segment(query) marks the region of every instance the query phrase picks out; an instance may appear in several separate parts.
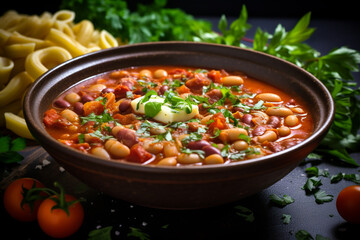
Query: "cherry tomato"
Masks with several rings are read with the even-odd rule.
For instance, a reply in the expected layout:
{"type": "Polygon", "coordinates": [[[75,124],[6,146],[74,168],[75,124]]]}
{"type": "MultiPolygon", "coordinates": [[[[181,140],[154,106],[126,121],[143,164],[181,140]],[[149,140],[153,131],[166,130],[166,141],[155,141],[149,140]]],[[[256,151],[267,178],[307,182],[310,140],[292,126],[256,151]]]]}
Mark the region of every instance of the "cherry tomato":
{"type": "MultiPolygon", "coordinates": [[[[75,233],[81,226],[83,222],[84,216],[84,211],[82,206],[80,202],[77,202],[68,206],[68,214],[64,209],[58,208],[51,209],[58,204],[51,198],[59,198],[56,196],[51,196],[43,201],[40,206],[38,210],[38,223],[41,229],[48,235],[55,238],[62,238],[67,237],[75,233]]],[[[65,194],[65,202],[75,201],[77,199],[71,195],[65,194]]]]}
{"type": "Polygon", "coordinates": [[[336,206],[339,213],[346,221],[353,223],[360,224],[360,185],[352,185],[354,186],[349,186],[343,189],[339,194],[336,201],[336,206]]]}
{"type": "Polygon", "coordinates": [[[35,179],[31,178],[21,178],[12,182],[6,189],[4,193],[4,206],[9,215],[15,219],[21,221],[27,222],[36,220],[38,208],[42,200],[40,199],[36,200],[33,204],[32,209],[29,203],[25,203],[21,206],[24,197],[23,195],[24,191],[23,188],[28,190],[34,187],[34,186],[38,188],[43,188],[44,186],[42,183],[35,179]]]}

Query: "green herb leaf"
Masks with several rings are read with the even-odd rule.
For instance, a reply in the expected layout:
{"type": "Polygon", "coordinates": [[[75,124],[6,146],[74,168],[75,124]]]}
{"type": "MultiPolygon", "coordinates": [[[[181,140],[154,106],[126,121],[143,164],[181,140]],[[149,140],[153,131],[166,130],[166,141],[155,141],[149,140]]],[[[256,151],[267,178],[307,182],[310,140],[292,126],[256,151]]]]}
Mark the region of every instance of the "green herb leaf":
{"type": "Polygon", "coordinates": [[[0,163],[6,164],[15,163],[22,161],[25,158],[17,151],[19,151],[23,150],[26,146],[26,140],[23,138],[18,137],[13,140],[12,141],[10,136],[1,136],[0,139],[0,163]]]}
{"type": "Polygon", "coordinates": [[[304,230],[300,230],[296,232],[295,235],[296,239],[299,240],[314,240],[314,239],[311,235],[311,234],[304,230]]]}
{"type": "Polygon", "coordinates": [[[150,117],[148,118],[152,118],[155,117],[161,110],[161,106],[162,108],[163,103],[159,102],[147,102],[144,107],[145,112],[145,116],[150,117]]]}
{"type": "Polygon", "coordinates": [[[315,191],[314,198],[315,196],[316,203],[321,204],[325,202],[329,202],[333,200],[333,195],[330,195],[325,192],[326,191],[320,190],[316,192],[315,191]]]}
{"type": "Polygon", "coordinates": [[[270,197],[271,202],[280,207],[283,207],[294,202],[294,200],[291,196],[285,195],[282,196],[284,197],[281,197],[275,194],[271,194],[270,197]]]}
{"type": "Polygon", "coordinates": [[[83,125],[88,122],[91,121],[95,122],[97,124],[106,123],[112,121],[114,121],[113,117],[105,110],[102,114],[98,115],[94,115],[96,114],[92,112],[88,116],[80,117],[81,119],[81,124],[83,125]]]}
{"type": "Polygon", "coordinates": [[[88,235],[88,239],[86,240],[109,240],[113,239],[111,237],[112,226],[107,226],[109,227],[105,227],[97,229],[90,231],[88,235]]]}
{"type": "Polygon", "coordinates": [[[100,140],[105,141],[109,139],[113,139],[114,137],[110,135],[106,135],[102,134],[103,133],[99,130],[94,131],[96,132],[90,133],[89,134],[89,135],[100,139],[100,140]]]}
{"type": "Polygon", "coordinates": [[[281,220],[282,219],[284,224],[289,224],[291,220],[291,215],[287,214],[282,214],[281,220]]]}
{"type": "Polygon", "coordinates": [[[133,227],[130,227],[130,231],[127,235],[127,237],[134,237],[141,240],[150,240],[150,236],[146,233],[141,230],[141,229],[133,227]]]}
{"type": "Polygon", "coordinates": [[[322,185],[321,180],[317,177],[312,177],[308,178],[304,186],[303,187],[303,188],[307,193],[311,193],[318,189],[319,186],[322,185]]]}
{"type": "Polygon", "coordinates": [[[11,138],[10,136],[4,136],[0,137],[0,153],[7,152],[10,150],[10,146],[11,138]]]}
{"type": "Polygon", "coordinates": [[[183,148],[182,147],[181,152],[187,154],[191,154],[193,153],[198,154],[203,160],[205,157],[205,152],[202,150],[194,150],[187,148],[183,148]]]}
{"type": "Polygon", "coordinates": [[[236,215],[237,215],[243,218],[245,221],[250,222],[254,222],[255,219],[253,211],[248,208],[244,207],[245,206],[237,205],[239,206],[235,206],[236,211],[236,215]]]}

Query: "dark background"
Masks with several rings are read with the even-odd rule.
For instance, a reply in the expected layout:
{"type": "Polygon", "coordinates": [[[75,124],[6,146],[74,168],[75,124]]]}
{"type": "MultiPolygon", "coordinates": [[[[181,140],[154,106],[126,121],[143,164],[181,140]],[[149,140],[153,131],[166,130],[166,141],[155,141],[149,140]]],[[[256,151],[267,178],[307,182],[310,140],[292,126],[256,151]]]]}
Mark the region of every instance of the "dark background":
{"type": "MultiPolygon", "coordinates": [[[[168,0],[166,7],[173,8],[180,8],[190,14],[198,16],[210,16],[219,17],[223,14],[229,17],[238,17],[243,3],[247,8],[249,17],[267,17],[271,18],[275,17],[284,18],[299,18],[311,10],[312,18],[333,19],[360,20],[360,14],[357,6],[355,6],[356,1],[345,0],[339,1],[311,0],[292,1],[288,0],[216,0],[168,0]]],[[[34,0],[32,1],[6,1],[6,5],[1,7],[1,14],[10,9],[15,9],[20,13],[35,14],[39,14],[45,11],[54,12],[58,10],[61,0],[54,0],[46,1],[34,0]]],[[[135,9],[138,3],[150,3],[154,0],[129,0],[128,4],[131,9],[135,9]]]]}

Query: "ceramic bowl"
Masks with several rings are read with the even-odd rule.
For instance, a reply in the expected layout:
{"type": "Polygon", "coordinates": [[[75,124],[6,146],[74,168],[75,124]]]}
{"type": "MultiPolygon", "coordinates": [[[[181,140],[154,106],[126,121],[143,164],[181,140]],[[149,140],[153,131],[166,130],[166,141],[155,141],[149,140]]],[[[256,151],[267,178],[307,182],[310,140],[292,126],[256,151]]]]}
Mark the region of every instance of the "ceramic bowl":
{"type": "Polygon", "coordinates": [[[156,208],[171,209],[191,209],[206,208],[236,201],[265,189],[278,181],[291,171],[310,153],[314,150],[326,134],[333,120],[334,110],[334,104],[331,95],[323,84],[312,75],[293,64],[272,56],[247,49],[222,45],[186,42],[160,42],[129,45],[103,50],[78,57],[70,60],[48,71],[36,80],[28,91],[24,103],[24,115],[30,131],[46,151],[71,174],[89,186],[111,196],[139,205],[156,208]],[[53,138],[46,132],[42,121],[43,115],[53,100],[63,92],[80,81],[108,71],[135,66],[145,66],[147,65],[163,65],[186,66],[220,69],[225,69],[229,71],[240,71],[252,77],[269,83],[290,94],[302,98],[308,106],[314,121],[314,133],[307,139],[301,143],[286,150],[263,157],[229,164],[200,166],[172,167],[144,165],[127,162],[108,161],[76,150],[66,146],[53,138]]]}

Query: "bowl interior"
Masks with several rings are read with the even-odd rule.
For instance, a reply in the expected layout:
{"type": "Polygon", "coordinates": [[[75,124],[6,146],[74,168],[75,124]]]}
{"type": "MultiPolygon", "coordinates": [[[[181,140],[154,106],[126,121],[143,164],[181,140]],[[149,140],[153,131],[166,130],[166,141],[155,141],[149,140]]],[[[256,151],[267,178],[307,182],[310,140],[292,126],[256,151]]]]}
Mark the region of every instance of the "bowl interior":
{"type": "Polygon", "coordinates": [[[129,45],[95,52],[72,59],[56,67],[42,75],[28,91],[24,105],[25,118],[35,138],[41,134],[42,141],[60,145],[46,133],[42,123],[42,116],[55,98],[75,84],[99,74],[113,70],[136,66],[157,65],[185,66],[219,69],[224,69],[228,71],[240,71],[254,78],[271,84],[288,93],[304,100],[314,120],[314,133],[311,137],[299,145],[305,144],[320,135],[324,135],[332,121],[334,109],[333,101],[330,94],[322,83],[306,71],[296,66],[278,58],[251,50],[221,45],[185,42],[160,42],[129,45]]]}

